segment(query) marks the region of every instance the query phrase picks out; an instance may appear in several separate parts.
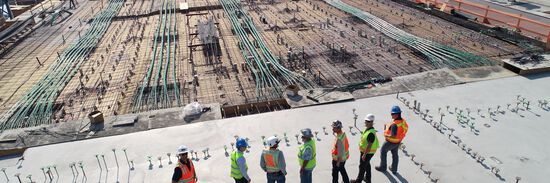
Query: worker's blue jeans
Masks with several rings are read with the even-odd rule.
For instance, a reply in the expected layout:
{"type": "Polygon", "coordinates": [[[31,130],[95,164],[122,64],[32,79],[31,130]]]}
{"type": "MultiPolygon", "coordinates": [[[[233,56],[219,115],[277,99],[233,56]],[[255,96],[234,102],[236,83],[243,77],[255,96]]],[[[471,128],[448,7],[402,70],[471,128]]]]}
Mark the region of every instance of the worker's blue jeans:
{"type": "Polygon", "coordinates": [[[385,141],[381,148],[381,152],[380,157],[381,159],[380,164],[380,168],[383,170],[385,170],[387,166],[387,155],[388,151],[391,151],[392,155],[392,162],[391,171],[397,171],[398,164],[399,160],[398,153],[400,143],[393,143],[386,141],[385,141]]]}
{"type": "Polygon", "coordinates": [[[305,171],[301,174],[300,175],[300,183],[312,183],[312,170],[303,170],[305,171]]]}
{"type": "Polygon", "coordinates": [[[281,172],[278,172],[274,173],[267,173],[267,183],[276,183],[274,182],[281,183],[285,183],[286,179],[284,174],[281,172]]]}

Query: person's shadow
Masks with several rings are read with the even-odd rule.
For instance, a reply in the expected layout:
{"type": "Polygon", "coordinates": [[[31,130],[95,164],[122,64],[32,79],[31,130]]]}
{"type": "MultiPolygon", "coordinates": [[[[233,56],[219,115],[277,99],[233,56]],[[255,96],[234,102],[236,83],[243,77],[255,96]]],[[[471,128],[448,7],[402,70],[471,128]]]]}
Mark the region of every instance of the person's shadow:
{"type": "Polygon", "coordinates": [[[387,171],[385,172],[384,173],[384,174],[388,179],[391,183],[409,183],[405,178],[398,173],[391,175],[393,174],[387,171]]]}

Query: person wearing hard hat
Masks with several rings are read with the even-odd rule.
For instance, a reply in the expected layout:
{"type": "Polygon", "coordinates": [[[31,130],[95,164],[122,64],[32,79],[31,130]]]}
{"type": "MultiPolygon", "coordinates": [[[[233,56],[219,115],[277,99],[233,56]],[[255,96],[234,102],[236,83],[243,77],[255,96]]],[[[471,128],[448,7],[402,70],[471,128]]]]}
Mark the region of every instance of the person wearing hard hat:
{"type": "Polygon", "coordinates": [[[286,179],[285,177],[287,173],[286,170],[286,166],[284,156],[282,152],[278,149],[278,145],[280,141],[276,136],[272,136],[267,139],[267,144],[269,147],[262,152],[260,164],[261,168],[267,173],[267,183],[285,183],[286,179]]]}
{"type": "Polygon", "coordinates": [[[248,144],[245,139],[239,138],[237,138],[236,143],[237,150],[232,152],[230,157],[231,163],[231,171],[230,175],[235,181],[235,183],[247,183],[251,182],[251,180],[247,173],[248,167],[246,161],[246,160],[243,154],[246,150],[248,146],[248,144]]]}
{"type": "Polygon", "coordinates": [[[184,145],[182,145],[177,149],[178,161],[177,167],[174,170],[174,172],[172,178],[172,183],[194,183],[198,181],[195,170],[194,166],[191,160],[188,158],[189,148],[184,145]]]}
{"type": "Polygon", "coordinates": [[[365,118],[364,117],[365,125],[366,129],[362,133],[361,139],[359,144],[360,156],[359,171],[357,179],[350,181],[353,183],[360,183],[364,180],[367,183],[371,183],[371,168],[370,161],[379,146],[379,143],[376,135],[376,131],[373,126],[374,124],[375,116],[372,114],[367,114],[365,118]]]}
{"type": "Polygon", "coordinates": [[[381,148],[381,152],[380,156],[381,160],[380,165],[381,166],[375,167],[375,169],[382,172],[386,172],[387,160],[387,152],[391,150],[392,156],[392,166],[390,167],[390,171],[395,174],[397,173],[398,163],[399,159],[398,154],[398,149],[408,130],[408,125],[406,121],[401,117],[401,109],[397,106],[393,106],[391,109],[391,116],[393,120],[391,123],[385,124],[384,129],[384,133],[385,141],[381,148]]]}
{"type": "Polygon", "coordinates": [[[314,168],[316,165],[316,146],[314,140],[312,140],[313,135],[311,131],[311,129],[307,128],[301,130],[302,137],[301,137],[303,144],[299,149],[298,155],[298,159],[300,167],[300,177],[301,183],[312,183],[312,172],[314,168]]]}
{"type": "Polygon", "coordinates": [[[332,124],[333,132],[336,136],[331,154],[332,154],[332,183],[338,183],[338,174],[341,173],[342,177],[344,183],[349,183],[349,178],[347,172],[345,168],[345,163],[349,156],[349,145],[348,140],[346,134],[342,130],[342,122],[338,120],[334,120],[332,124]]]}

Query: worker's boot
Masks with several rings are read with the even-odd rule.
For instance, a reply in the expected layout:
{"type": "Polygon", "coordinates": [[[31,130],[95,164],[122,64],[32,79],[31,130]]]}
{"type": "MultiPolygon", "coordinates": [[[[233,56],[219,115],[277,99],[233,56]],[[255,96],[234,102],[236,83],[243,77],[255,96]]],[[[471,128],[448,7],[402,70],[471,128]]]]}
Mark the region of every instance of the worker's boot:
{"type": "Polygon", "coordinates": [[[377,167],[376,165],[375,170],[382,172],[386,172],[386,169],[378,166],[377,167]]]}
{"type": "Polygon", "coordinates": [[[397,174],[397,170],[395,168],[395,170],[390,167],[389,169],[393,174],[397,174]]]}
{"type": "Polygon", "coordinates": [[[350,179],[350,183],[361,183],[361,180],[356,180],[352,179],[351,181],[350,179]]]}

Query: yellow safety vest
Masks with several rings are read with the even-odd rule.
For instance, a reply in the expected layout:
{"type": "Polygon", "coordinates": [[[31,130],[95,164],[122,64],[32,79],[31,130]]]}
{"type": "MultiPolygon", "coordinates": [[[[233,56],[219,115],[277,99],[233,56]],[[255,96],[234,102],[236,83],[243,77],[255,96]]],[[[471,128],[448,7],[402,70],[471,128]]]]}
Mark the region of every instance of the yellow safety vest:
{"type": "Polygon", "coordinates": [[[316,165],[316,146],[314,140],[309,140],[309,141],[305,143],[300,147],[298,155],[298,159],[300,167],[303,165],[304,161],[302,158],[302,155],[306,148],[311,148],[312,152],[312,159],[308,161],[308,163],[305,167],[306,170],[312,170],[316,165]]]}
{"type": "Polygon", "coordinates": [[[376,135],[376,130],[373,128],[369,130],[365,130],[362,134],[361,140],[359,144],[359,148],[360,152],[364,152],[367,147],[368,141],[367,143],[367,138],[371,132],[374,136],[375,137],[374,140],[373,144],[372,144],[370,149],[368,152],[368,154],[375,154],[379,146],[379,142],[376,135]]]}
{"type": "MultiPolygon", "coordinates": [[[[244,177],[243,176],[238,166],[237,161],[239,158],[243,157],[243,153],[239,151],[233,151],[230,158],[231,162],[231,172],[230,176],[236,179],[240,179],[244,177]]],[[[247,170],[248,168],[248,167],[245,163],[246,167],[247,170]]]]}

